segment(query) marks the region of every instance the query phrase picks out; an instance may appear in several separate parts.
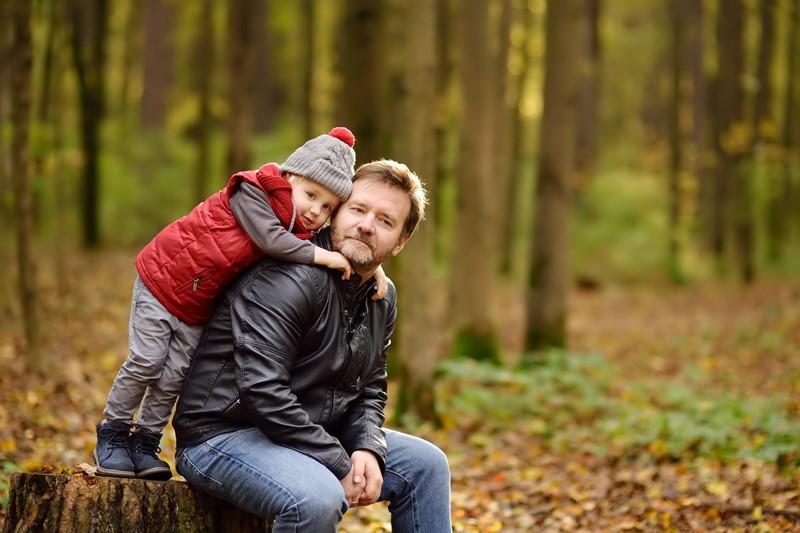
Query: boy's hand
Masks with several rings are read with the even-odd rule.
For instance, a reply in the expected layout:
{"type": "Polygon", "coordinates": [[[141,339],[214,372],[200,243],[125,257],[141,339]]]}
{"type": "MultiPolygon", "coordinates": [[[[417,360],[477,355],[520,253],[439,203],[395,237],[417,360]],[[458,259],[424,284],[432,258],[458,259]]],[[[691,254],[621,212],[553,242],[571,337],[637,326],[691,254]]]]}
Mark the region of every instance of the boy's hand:
{"type": "Polygon", "coordinates": [[[320,265],[326,266],[330,268],[339,270],[343,272],[342,279],[348,281],[353,271],[351,264],[349,262],[341,253],[327,250],[316,246],[315,251],[314,263],[320,265]]]}
{"type": "Polygon", "coordinates": [[[376,301],[382,299],[386,295],[388,288],[387,278],[383,269],[380,265],[375,272],[374,275],[377,285],[375,294],[373,295],[371,299],[376,301]]]}

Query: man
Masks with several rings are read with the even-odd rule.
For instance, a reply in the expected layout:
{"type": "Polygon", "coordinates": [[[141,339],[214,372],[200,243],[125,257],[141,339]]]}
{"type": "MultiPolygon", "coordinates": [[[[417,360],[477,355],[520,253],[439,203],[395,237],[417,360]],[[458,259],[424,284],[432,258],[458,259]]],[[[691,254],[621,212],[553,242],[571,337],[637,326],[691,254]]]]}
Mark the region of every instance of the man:
{"type": "Polygon", "coordinates": [[[439,449],[419,438],[382,428],[386,398],[386,357],[396,317],[396,291],[391,283],[385,299],[372,301],[373,274],[383,261],[399,253],[424,216],[425,192],[416,175],[403,164],[383,160],[363,165],[355,173],[352,195],[341,205],[331,225],[313,239],[317,245],[340,252],[351,262],[355,273],[348,281],[330,269],[266,259],[250,269],[223,295],[207,325],[185,383],[173,422],[177,437],[177,469],[192,485],[260,516],[275,518],[274,532],[334,532],[346,509],[388,499],[394,532],[450,532],[450,480],[447,459],[439,449]]]}

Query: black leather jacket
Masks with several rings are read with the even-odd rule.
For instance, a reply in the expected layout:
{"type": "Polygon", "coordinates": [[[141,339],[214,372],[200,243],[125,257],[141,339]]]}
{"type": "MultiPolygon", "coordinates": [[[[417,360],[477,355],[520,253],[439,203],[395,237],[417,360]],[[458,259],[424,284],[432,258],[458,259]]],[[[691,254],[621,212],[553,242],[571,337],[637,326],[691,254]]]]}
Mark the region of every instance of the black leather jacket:
{"type": "MultiPolygon", "coordinates": [[[[223,294],[205,329],[188,372],[173,421],[179,448],[195,445],[221,433],[256,426],[274,442],[315,458],[341,479],[351,470],[350,454],[358,448],[373,451],[383,469],[387,448],[382,430],[386,397],[386,355],[396,318],[396,292],[391,282],[386,296],[378,301],[371,300],[374,279],[361,286],[358,274],[343,282],[340,271],[323,267],[286,263],[266,258],[247,271],[223,294]]],[[[313,239],[316,244],[330,249],[329,229],[324,229],[313,239]]]]}

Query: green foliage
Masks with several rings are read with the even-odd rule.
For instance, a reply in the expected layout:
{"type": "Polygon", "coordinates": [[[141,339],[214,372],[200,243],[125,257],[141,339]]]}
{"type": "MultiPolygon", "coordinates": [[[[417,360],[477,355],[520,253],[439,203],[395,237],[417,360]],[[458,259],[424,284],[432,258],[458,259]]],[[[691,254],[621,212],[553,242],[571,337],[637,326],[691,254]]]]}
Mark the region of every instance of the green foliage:
{"type": "Polygon", "coordinates": [[[0,460],[0,509],[8,509],[9,491],[9,477],[11,473],[23,471],[22,468],[18,465],[12,462],[4,460],[0,460]]]}
{"type": "Polygon", "coordinates": [[[481,426],[486,431],[500,430],[512,423],[526,430],[556,451],[582,451],[604,456],[628,456],[645,454],[655,459],[675,459],[706,457],[728,460],[747,458],[766,461],[791,469],[800,468],[800,418],[788,408],[788,399],[781,395],[762,398],[744,398],[708,389],[706,377],[697,372],[680,383],[674,380],[650,378],[617,382],[619,371],[599,354],[574,354],[553,350],[528,359],[526,369],[514,371],[482,362],[455,359],[443,362],[437,390],[437,409],[447,425],[468,428],[481,426]]]}
{"type": "Polygon", "coordinates": [[[457,357],[464,357],[479,361],[483,361],[496,364],[500,362],[500,357],[499,346],[495,332],[483,333],[479,333],[470,328],[466,328],[461,330],[456,334],[453,347],[453,355],[457,357]]]}

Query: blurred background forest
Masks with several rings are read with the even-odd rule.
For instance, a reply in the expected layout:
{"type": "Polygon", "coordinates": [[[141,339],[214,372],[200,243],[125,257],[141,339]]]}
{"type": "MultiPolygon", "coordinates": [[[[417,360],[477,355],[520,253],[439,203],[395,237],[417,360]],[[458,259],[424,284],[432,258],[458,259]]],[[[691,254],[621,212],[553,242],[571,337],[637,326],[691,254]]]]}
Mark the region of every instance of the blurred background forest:
{"type": "MultiPolygon", "coordinates": [[[[800,293],[800,0],[197,0],[0,0],[0,362],[33,379],[69,372],[72,384],[91,389],[96,412],[124,355],[126,314],[135,254],[157,231],[223,186],[233,172],[283,160],[304,141],[341,124],[355,132],[358,163],[386,157],[407,163],[425,182],[431,202],[426,222],[386,269],[400,289],[400,318],[392,354],[395,422],[475,431],[485,415],[506,424],[524,416],[527,431],[544,439],[605,413],[618,424],[606,428],[611,450],[644,450],[656,458],[748,447],[758,459],[783,467],[797,464],[800,293]],[[625,323],[631,336],[608,352],[629,354],[623,365],[659,371],[682,366],[678,352],[692,357],[693,379],[714,373],[719,339],[754,359],[768,353],[773,361],[757,371],[759,392],[785,394],[763,409],[773,425],[752,429],[753,414],[731,397],[702,397],[730,417],[717,422],[734,433],[678,435],[670,420],[648,423],[597,398],[615,386],[608,361],[575,355],[576,350],[601,351],[618,332],[601,329],[615,319],[625,323]],[[639,315],[670,294],[676,298],[664,313],[698,325],[697,344],[682,345],[677,323],[655,324],[639,315]],[[699,316],[736,310],[749,301],[760,318],[743,326],[736,317],[706,324],[699,316]],[[100,364],[88,371],[64,362],[77,355],[100,364]],[[626,343],[651,343],[655,334],[666,345],[641,351],[626,343]],[[595,294],[609,295],[611,308],[593,307],[595,294]],[[709,303],[699,315],[686,310],[701,300],[709,303]],[[549,419],[563,408],[573,422],[549,419]],[[626,423],[640,440],[622,438],[626,423]],[[652,300],[630,291],[657,290],[652,300]]],[[[709,410],[690,408],[674,398],[666,403],[688,417],[687,426],[708,426],[709,410]]],[[[617,394],[637,410],[653,403],[658,387],[617,394]]],[[[0,450],[16,469],[23,459],[17,436],[0,441],[0,450]]],[[[8,405],[47,404],[30,396],[30,389],[65,393],[40,384],[9,398],[8,405]]],[[[30,439],[42,425],[30,418],[17,430],[30,439]]],[[[740,396],[755,384],[717,380],[740,396]]],[[[578,450],[588,433],[564,437],[578,450]]],[[[724,363],[747,373],[757,362],[724,363]]],[[[12,425],[10,406],[0,425],[12,425]]]]}

